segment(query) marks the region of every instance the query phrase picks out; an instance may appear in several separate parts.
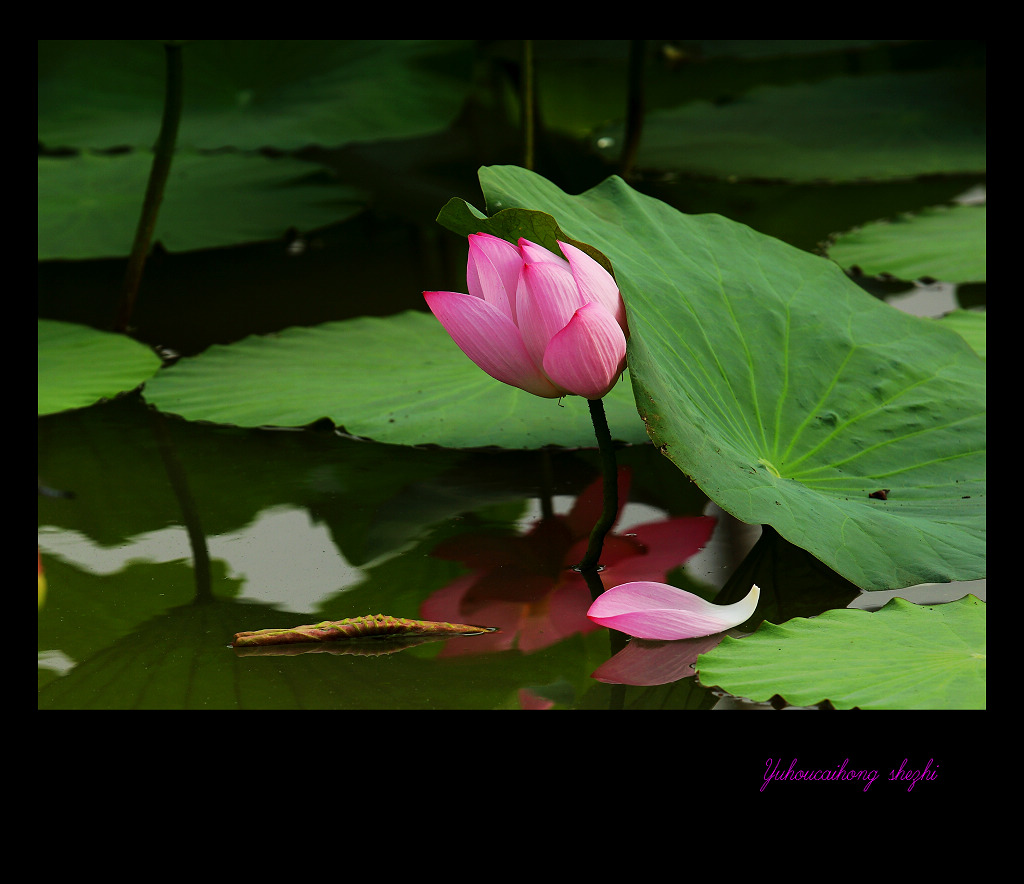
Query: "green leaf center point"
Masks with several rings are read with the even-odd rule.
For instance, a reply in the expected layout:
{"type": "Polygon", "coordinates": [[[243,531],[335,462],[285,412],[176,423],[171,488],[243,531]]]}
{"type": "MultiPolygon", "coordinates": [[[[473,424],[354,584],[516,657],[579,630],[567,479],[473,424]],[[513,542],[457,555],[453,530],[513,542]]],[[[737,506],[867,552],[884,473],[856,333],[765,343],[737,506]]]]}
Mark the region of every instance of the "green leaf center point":
{"type": "Polygon", "coordinates": [[[763,457],[759,457],[758,463],[765,467],[768,472],[777,478],[781,478],[781,474],[772,462],[763,457]]]}

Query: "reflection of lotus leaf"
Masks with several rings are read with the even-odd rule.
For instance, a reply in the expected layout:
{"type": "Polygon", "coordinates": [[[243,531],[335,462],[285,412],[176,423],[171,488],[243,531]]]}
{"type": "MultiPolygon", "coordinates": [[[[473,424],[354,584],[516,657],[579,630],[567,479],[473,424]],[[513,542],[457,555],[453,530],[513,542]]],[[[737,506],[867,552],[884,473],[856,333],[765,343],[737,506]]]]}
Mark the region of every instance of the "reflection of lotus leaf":
{"type": "MultiPolygon", "coordinates": [[[[232,631],[240,625],[257,625],[271,618],[297,618],[296,612],[276,611],[265,606],[218,600],[182,605],[140,624],[134,631],[92,654],[39,691],[39,708],[178,709],[428,709],[498,708],[524,684],[549,684],[570,667],[578,648],[543,656],[483,657],[471,670],[420,656],[415,648],[380,661],[357,655],[307,654],[279,657],[271,666],[227,648],[232,631]]],[[[447,642],[475,642],[477,637],[452,636],[447,642]]]]}

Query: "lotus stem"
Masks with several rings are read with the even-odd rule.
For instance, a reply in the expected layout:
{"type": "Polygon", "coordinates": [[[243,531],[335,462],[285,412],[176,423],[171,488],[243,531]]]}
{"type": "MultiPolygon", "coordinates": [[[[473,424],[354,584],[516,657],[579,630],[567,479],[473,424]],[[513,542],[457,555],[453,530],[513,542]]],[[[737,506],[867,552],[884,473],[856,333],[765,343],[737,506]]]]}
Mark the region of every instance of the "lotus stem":
{"type": "Polygon", "coordinates": [[[532,171],[534,167],[535,153],[535,112],[534,79],[533,40],[524,40],[523,51],[523,64],[521,88],[521,113],[523,126],[524,148],[523,167],[532,171]]]}
{"type": "Polygon", "coordinates": [[[648,40],[630,40],[629,56],[628,93],[626,121],[626,128],[621,158],[621,176],[627,180],[632,177],[641,139],[644,111],[644,78],[648,40]]]}
{"type": "Polygon", "coordinates": [[[115,331],[126,332],[134,310],[136,300],[172,161],[183,104],[183,69],[181,41],[169,41],[164,44],[166,67],[165,97],[163,116],[141,213],[127,267],[117,317],[114,324],[115,331]]]}
{"type": "Polygon", "coordinates": [[[603,399],[587,400],[598,442],[601,464],[603,488],[603,503],[602,512],[590,535],[587,551],[576,569],[586,574],[597,569],[602,551],[604,538],[614,523],[618,510],[617,475],[616,458],[603,404],[603,399]]]}

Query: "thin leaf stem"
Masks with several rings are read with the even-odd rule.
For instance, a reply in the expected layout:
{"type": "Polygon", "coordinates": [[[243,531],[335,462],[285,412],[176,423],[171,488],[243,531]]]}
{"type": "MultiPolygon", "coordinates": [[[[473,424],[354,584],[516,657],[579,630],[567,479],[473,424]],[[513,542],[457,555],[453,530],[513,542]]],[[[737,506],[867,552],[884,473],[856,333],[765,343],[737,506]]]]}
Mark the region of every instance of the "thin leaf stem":
{"type": "Polygon", "coordinates": [[[526,39],[523,46],[523,64],[521,94],[522,107],[521,114],[523,125],[524,147],[523,167],[528,170],[534,170],[535,150],[535,113],[533,41],[526,39]]]}
{"type": "Polygon", "coordinates": [[[171,165],[176,142],[183,103],[183,70],[181,41],[169,41],[164,44],[166,68],[165,96],[163,116],[141,213],[127,267],[114,329],[125,333],[131,319],[171,165]]]}
{"type": "Polygon", "coordinates": [[[644,78],[648,40],[630,40],[628,90],[625,139],[621,157],[621,176],[627,180],[632,176],[638,153],[642,132],[644,109],[644,78]]]}

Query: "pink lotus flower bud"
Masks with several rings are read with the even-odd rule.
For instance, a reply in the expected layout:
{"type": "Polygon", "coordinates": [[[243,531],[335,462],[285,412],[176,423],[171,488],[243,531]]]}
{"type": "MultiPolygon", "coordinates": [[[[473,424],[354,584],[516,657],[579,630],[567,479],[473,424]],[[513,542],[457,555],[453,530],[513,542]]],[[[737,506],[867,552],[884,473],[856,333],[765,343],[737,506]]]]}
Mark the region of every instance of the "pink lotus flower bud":
{"type": "Polygon", "coordinates": [[[625,367],[627,328],[623,301],[613,278],[600,264],[579,249],[559,241],[565,259],[536,244],[521,238],[517,247],[488,233],[470,234],[467,280],[468,294],[448,292],[423,292],[429,307],[464,353],[491,377],[544,398],[558,398],[569,393],[599,400],[611,390],[625,367]]]}
{"type": "Polygon", "coordinates": [[[715,605],[694,594],[663,583],[641,581],[618,585],[601,594],[592,604],[586,615],[591,621],[638,638],[657,640],[679,640],[712,635],[740,625],[753,616],[759,599],[760,590],[755,584],[745,599],[730,605],[715,605]]]}

